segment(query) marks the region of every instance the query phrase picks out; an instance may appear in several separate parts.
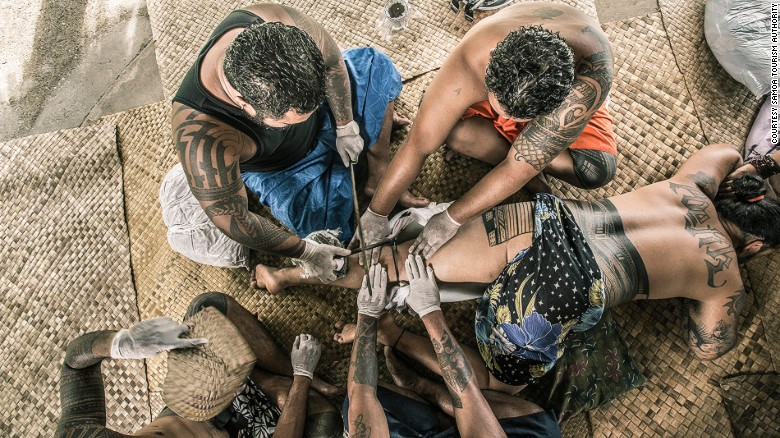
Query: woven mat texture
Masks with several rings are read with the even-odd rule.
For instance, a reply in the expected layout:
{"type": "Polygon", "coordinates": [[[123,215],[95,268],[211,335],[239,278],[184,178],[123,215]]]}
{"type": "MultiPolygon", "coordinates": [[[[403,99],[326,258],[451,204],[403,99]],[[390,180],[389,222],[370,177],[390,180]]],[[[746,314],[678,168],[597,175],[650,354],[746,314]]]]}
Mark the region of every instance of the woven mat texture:
{"type": "MultiPolygon", "coordinates": [[[[81,334],[97,329],[119,329],[137,322],[138,315],[131,275],[129,245],[122,198],[122,170],[116,148],[114,124],[104,124],[23,138],[0,143],[0,241],[0,287],[3,297],[0,303],[0,369],[0,435],[8,437],[51,436],[60,417],[59,388],[60,368],[67,344],[81,334]]],[[[105,361],[104,368],[109,427],[124,432],[132,432],[151,420],[143,361],[105,361]]]]}
{"type": "MultiPolygon", "coordinates": [[[[440,67],[446,56],[457,44],[472,25],[463,19],[463,13],[455,14],[451,12],[447,1],[410,0],[410,4],[418,14],[410,23],[407,30],[399,33],[389,41],[383,40],[377,28],[386,0],[289,0],[276,2],[293,7],[307,14],[323,25],[342,49],[364,46],[374,47],[391,56],[404,81],[440,67]]],[[[245,0],[219,0],[204,2],[197,0],[149,0],[147,3],[153,35],[156,42],[156,55],[166,97],[172,97],[187,70],[195,60],[198,52],[217,24],[231,11],[256,2],[245,0]]],[[[597,17],[594,0],[561,0],[566,4],[576,7],[592,17],[597,17]]],[[[475,13],[475,23],[496,11],[475,13]]]]}
{"type": "Polygon", "coordinates": [[[772,357],[775,370],[780,370],[780,254],[776,253],[770,256],[755,258],[746,264],[746,270],[749,278],[750,288],[756,296],[756,301],[760,304],[757,311],[764,321],[767,341],[766,346],[772,357]]]}
{"type": "Polygon", "coordinates": [[[780,387],[780,374],[774,373],[754,374],[738,376],[724,379],[719,382],[725,405],[731,421],[733,433],[737,437],[775,437],[780,436],[780,387]]]}
{"type": "Polygon", "coordinates": [[[731,77],[719,64],[709,48],[704,35],[704,7],[707,0],[659,0],[659,5],[678,65],[685,78],[685,83],[693,100],[708,143],[729,143],[742,147],[753,120],[759,108],[761,101],[750,93],[748,89],[731,77]]]}

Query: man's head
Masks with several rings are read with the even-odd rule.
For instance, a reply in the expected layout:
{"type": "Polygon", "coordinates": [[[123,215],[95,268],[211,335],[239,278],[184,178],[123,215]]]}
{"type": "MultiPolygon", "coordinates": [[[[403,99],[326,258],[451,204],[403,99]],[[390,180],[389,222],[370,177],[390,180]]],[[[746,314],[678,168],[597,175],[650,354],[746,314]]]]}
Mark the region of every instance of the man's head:
{"type": "Polygon", "coordinates": [[[738,256],[744,260],[777,249],[780,245],[780,227],[776,226],[780,218],[780,201],[765,197],[767,191],[761,178],[753,175],[745,174],[734,179],[731,183],[733,196],[717,198],[715,204],[719,216],[736,226],[744,234],[740,238],[741,244],[736,243],[738,256]]]}
{"type": "Polygon", "coordinates": [[[250,116],[258,122],[273,126],[304,122],[325,98],[325,75],[326,69],[322,55],[313,40],[303,31],[295,27],[273,22],[255,24],[247,28],[239,34],[227,49],[224,62],[224,73],[230,84],[252,108],[256,114],[250,116]]]}
{"type": "Polygon", "coordinates": [[[491,55],[486,72],[486,87],[501,106],[501,110],[514,119],[532,119],[537,116],[549,114],[562,103],[572,87],[574,79],[574,57],[570,48],[560,36],[539,26],[520,27],[512,32],[496,46],[491,55]]]}

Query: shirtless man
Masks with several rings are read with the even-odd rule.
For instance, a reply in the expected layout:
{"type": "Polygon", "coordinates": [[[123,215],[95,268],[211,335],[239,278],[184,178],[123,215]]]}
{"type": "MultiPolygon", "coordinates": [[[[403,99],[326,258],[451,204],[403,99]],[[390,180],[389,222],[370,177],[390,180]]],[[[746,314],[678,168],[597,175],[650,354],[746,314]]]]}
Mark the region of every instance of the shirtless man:
{"type": "MultiPolygon", "coordinates": [[[[172,133],[190,188],[213,223],[232,239],[255,250],[302,259],[308,274],[324,282],[335,278],[336,257],[347,254],[344,249],[303,240],[248,210],[247,189],[252,190],[277,219],[301,236],[320,229],[341,229],[341,239],[347,242],[352,235],[352,189],[349,168],[350,162],[357,162],[364,145],[368,146],[369,181],[366,190],[372,191],[389,160],[389,142],[393,120],[393,101],[401,89],[400,77],[388,57],[371,48],[351,49],[342,53],[328,33],[310,18],[290,7],[270,4],[257,4],[233,12],[219,24],[201,51],[197,61],[188,72],[173,100],[172,115],[172,133]]],[[[424,201],[410,198],[404,200],[416,205],[424,201]]]]}
{"type": "Polygon", "coordinates": [[[607,183],[615,174],[616,153],[612,122],[605,104],[612,82],[613,60],[611,48],[597,21],[568,6],[555,3],[523,3],[508,7],[474,26],[448,57],[426,91],[409,136],[391,162],[377,189],[369,209],[361,218],[365,239],[364,246],[382,240],[389,233],[387,216],[418,175],[426,158],[444,143],[453,150],[491,164],[496,167],[444,212],[430,220],[411,249],[428,258],[457,233],[458,228],[518,191],[542,171],[579,187],[594,188],[607,183]]]}
{"type": "MultiPolygon", "coordinates": [[[[552,368],[565,336],[570,330],[583,331],[598,322],[604,309],[632,300],[684,298],[688,312],[688,344],[696,356],[707,361],[725,354],[736,344],[737,318],[746,300],[738,262],[769,253],[780,246],[780,201],[768,198],[757,167],[743,166],[739,151],[728,145],[711,145],[699,151],[686,160],[672,178],[617,196],[592,202],[562,201],[548,194],[537,194],[537,201],[496,207],[461,227],[456,236],[429,260],[438,281],[490,283],[478,307],[475,328],[479,350],[467,352],[481,388],[491,388],[514,393],[552,368]],[[737,168],[742,176],[727,179],[728,196],[717,196],[720,184],[737,168]]],[[[378,342],[392,346],[434,368],[435,355],[425,338],[401,331],[389,317],[379,321],[378,342]]],[[[257,284],[276,291],[301,282],[299,268],[277,270],[260,265],[255,272],[257,284]]],[[[332,285],[359,288],[362,270],[352,262],[347,276],[332,285]]],[[[382,247],[381,263],[389,266],[390,281],[397,281],[390,247],[382,247]]],[[[402,260],[409,242],[399,245],[400,280],[408,279],[402,260]]],[[[335,339],[344,342],[351,340],[353,326],[347,326],[335,339]]],[[[763,176],[780,171],[780,166],[762,166],[763,176]]]]}
{"type": "Polygon", "coordinates": [[[129,329],[119,331],[105,330],[87,333],[74,340],[68,345],[61,371],[60,389],[62,413],[55,437],[126,437],[228,437],[261,429],[268,433],[267,428],[275,425],[277,437],[301,437],[306,429],[307,436],[340,437],[343,430],[339,414],[326,398],[313,388],[333,397],[339,389],[316,378],[313,374],[320,356],[320,344],[308,335],[300,335],[289,355],[282,351],[259,320],[232,298],[220,293],[210,292],[197,296],[190,305],[185,319],[206,307],[213,307],[224,314],[237,327],[258,359],[240,396],[242,401],[233,403],[214,419],[197,421],[182,418],[166,407],[152,422],[129,436],[107,429],[101,364],[104,359],[140,359],[152,357],[161,352],[178,348],[191,348],[204,343],[207,339],[187,339],[178,337],[187,333],[187,327],[167,317],[141,321],[129,329]],[[265,414],[255,425],[236,422],[236,406],[249,412],[265,414]]]}

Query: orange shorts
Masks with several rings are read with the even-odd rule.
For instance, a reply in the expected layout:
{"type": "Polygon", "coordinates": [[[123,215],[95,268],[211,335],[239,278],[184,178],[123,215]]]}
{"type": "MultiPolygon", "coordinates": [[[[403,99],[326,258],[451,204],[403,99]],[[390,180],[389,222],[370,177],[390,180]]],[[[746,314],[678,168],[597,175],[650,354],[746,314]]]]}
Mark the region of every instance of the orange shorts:
{"type": "MultiPolygon", "coordinates": [[[[593,115],[581,134],[568,148],[573,149],[584,149],[601,151],[617,155],[616,141],[613,129],[613,120],[607,108],[606,100],[593,115]]],[[[511,144],[528,123],[518,122],[504,118],[497,114],[490,105],[488,101],[481,101],[469,107],[461,118],[462,120],[476,116],[491,119],[498,132],[511,144]]]]}

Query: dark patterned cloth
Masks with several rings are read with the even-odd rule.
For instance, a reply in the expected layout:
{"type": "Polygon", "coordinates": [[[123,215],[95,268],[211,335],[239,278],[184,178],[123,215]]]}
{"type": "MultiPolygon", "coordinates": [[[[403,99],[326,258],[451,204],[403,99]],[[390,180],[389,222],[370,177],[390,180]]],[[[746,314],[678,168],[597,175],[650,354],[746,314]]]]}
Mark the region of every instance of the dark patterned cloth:
{"type": "Polygon", "coordinates": [[[215,426],[228,432],[231,438],[267,438],[273,436],[277,422],[281,415],[280,410],[249,377],[244,390],[236,396],[231,405],[213,419],[215,426]]]}
{"type": "Polygon", "coordinates": [[[563,352],[562,342],[570,331],[584,331],[595,325],[600,319],[604,310],[604,288],[600,270],[584,237],[569,210],[560,199],[548,194],[538,194],[536,198],[534,239],[530,247],[518,254],[504,269],[483,295],[476,312],[475,330],[478,348],[488,369],[498,380],[511,385],[520,385],[532,382],[549,371],[563,352]]]}

